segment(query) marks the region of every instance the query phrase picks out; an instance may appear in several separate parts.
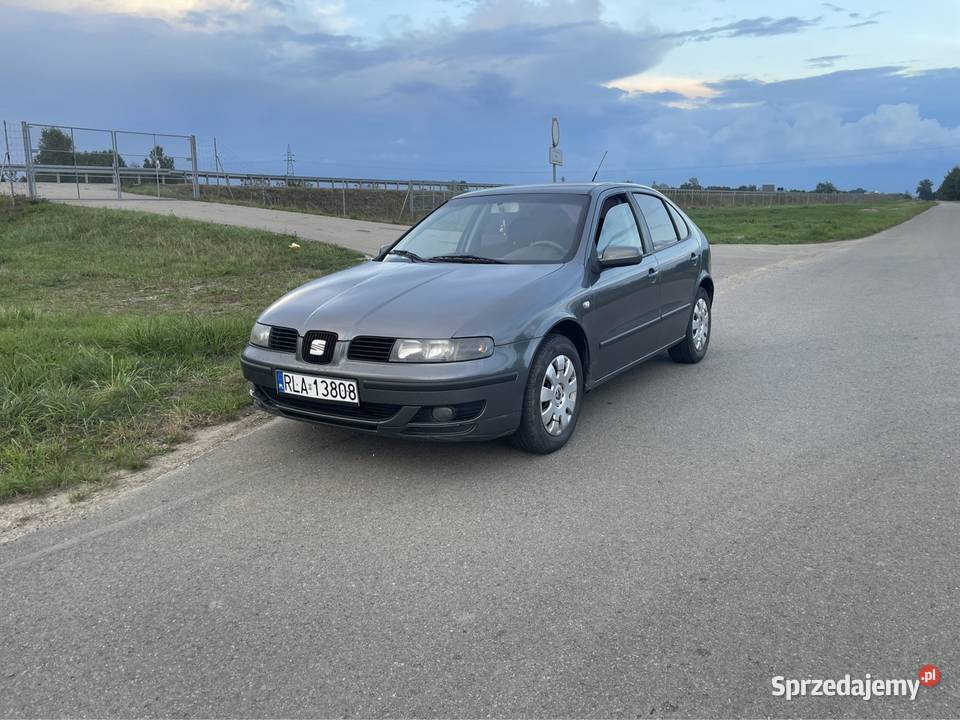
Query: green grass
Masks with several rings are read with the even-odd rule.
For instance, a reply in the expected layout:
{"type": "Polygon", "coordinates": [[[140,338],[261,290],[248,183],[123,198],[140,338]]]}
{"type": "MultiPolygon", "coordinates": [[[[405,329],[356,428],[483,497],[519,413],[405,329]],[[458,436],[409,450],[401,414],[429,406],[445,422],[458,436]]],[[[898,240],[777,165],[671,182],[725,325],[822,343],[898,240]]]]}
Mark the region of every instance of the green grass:
{"type": "Polygon", "coordinates": [[[39,204],[0,209],[0,501],[73,486],[76,499],[113,477],[115,469],[141,469],[150,457],[189,437],[191,429],[237,417],[249,404],[237,359],[256,314],[282,293],[311,278],[349,266],[361,258],[351,251],[307,241],[298,249],[289,248],[292,237],[139,213],[39,204]]]}
{"type": "Polygon", "coordinates": [[[905,200],[901,201],[884,200],[854,204],[797,206],[768,208],[692,208],[686,211],[706,234],[712,243],[772,244],[811,243],[853,239],[867,236],[903,222],[931,207],[934,203],[905,200]]]}
{"type": "MultiPolygon", "coordinates": [[[[823,242],[864,237],[900,223],[927,209],[933,204],[907,200],[875,199],[865,195],[860,202],[849,204],[772,207],[712,208],[683,207],[715,243],[774,244],[823,242]]],[[[201,200],[334,216],[342,215],[341,190],[274,187],[234,187],[201,185],[201,200]]],[[[347,191],[347,216],[356,219],[410,223],[409,213],[403,214],[404,192],[353,189],[347,191]]],[[[192,198],[192,187],[185,185],[161,186],[161,196],[182,199],[192,198]]],[[[155,194],[157,186],[125,186],[125,191],[155,194]]]]}

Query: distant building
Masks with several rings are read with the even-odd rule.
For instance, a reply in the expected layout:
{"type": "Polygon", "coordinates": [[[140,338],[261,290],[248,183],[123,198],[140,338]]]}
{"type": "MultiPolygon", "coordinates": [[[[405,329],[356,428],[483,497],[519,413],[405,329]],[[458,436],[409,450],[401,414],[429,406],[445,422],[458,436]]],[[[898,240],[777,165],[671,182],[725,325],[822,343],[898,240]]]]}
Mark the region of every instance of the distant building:
{"type": "Polygon", "coordinates": [[[776,190],[775,185],[773,184],[763,184],[762,187],[762,191],[765,192],[775,192],[776,190]]]}

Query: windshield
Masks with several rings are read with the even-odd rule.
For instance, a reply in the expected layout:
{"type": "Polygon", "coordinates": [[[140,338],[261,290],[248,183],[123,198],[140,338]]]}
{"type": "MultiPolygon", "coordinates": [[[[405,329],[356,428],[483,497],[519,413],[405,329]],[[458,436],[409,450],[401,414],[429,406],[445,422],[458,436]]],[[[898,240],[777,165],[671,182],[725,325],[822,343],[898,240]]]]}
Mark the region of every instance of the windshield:
{"type": "Polygon", "coordinates": [[[569,193],[545,194],[532,193],[495,195],[453,199],[426,218],[395,245],[384,259],[390,261],[477,262],[496,262],[516,264],[567,262],[575,253],[589,196],[569,193]]]}

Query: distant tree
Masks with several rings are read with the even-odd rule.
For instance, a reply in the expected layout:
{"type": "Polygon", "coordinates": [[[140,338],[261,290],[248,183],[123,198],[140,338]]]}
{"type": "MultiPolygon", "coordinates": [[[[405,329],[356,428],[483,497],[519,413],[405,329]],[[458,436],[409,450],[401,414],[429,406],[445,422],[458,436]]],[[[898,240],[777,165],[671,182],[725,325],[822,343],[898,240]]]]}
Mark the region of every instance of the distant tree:
{"type": "MultiPolygon", "coordinates": [[[[95,151],[79,151],[76,153],[77,165],[82,166],[107,167],[112,167],[113,163],[113,152],[110,150],[99,150],[95,151]]],[[[123,157],[118,155],[117,159],[119,167],[126,167],[126,163],[123,157]]]]}
{"type": "Polygon", "coordinates": [[[758,186],[755,184],[751,184],[749,185],[741,185],[736,188],[739,191],[748,191],[755,192],[758,190],[758,186]]]}
{"type": "Polygon", "coordinates": [[[813,192],[818,193],[837,193],[838,191],[835,185],[831,182],[821,182],[817,184],[813,192]]]}
{"type": "Polygon", "coordinates": [[[860,187],[849,190],[850,191],[845,191],[851,194],[866,194],[867,192],[864,188],[860,187]]]}
{"type": "Polygon", "coordinates": [[[922,179],[918,185],[916,192],[918,199],[925,201],[935,200],[935,195],[933,189],[933,182],[929,179],[922,179]]]}
{"type": "Polygon", "coordinates": [[[960,165],[952,169],[945,177],[936,193],[936,198],[942,200],[960,200],[960,165]]]}
{"type": "Polygon", "coordinates": [[[153,168],[158,167],[161,169],[174,169],[174,159],[165,155],[164,150],[162,146],[156,145],[150,152],[148,157],[143,160],[143,168],[153,168]]]}
{"type": "Polygon", "coordinates": [[[34,163],[38,165],[74,165],[73,155],[74,145],[70,135],[55,127],[43,128],[38,145],[38,153],[34,158],[34,163]]]}
{"type": "Polygon", "coordinates": [[[703,188],[700,183],[696,177],[691,177],[685,182],[680,185],[680,189],[684,189],[699,190],[703,188]]]}
{"type": "MultiPolygon", "coordinates": [[[[109,150],[77,151],[70,135],[56,127],[49,127],[42,130],[38,144],[37,153],[34,157],[34,163],[39,171],[45,166],[113,167],[113,151],[109,150]]],[[[73,175],[62,173],[55,175],[40,172],[36,178],[42,182],[57,181],[72,183],[78,179],[73,175]]],[[[83,177],[91,182],[112,182],[112,177],[106,176],[94,175],[83,177]]],[[[118,157],[119,167],[126,167],[123,157],[118,157]]]]}

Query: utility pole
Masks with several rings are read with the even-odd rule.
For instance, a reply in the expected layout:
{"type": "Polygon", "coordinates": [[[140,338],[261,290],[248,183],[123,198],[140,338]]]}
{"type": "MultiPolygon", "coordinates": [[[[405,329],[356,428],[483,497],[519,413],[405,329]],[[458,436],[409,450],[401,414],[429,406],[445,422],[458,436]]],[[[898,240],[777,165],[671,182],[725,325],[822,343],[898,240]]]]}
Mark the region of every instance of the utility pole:
{"type": "Polygon", "coordinates": [[[287,185],[290,185],[291,179],[295,174],[294,168],[295,158],[291,150],[291,146],[288,144],[285,160],[286,164],[285,175],[287,179],[287,185]]]}

